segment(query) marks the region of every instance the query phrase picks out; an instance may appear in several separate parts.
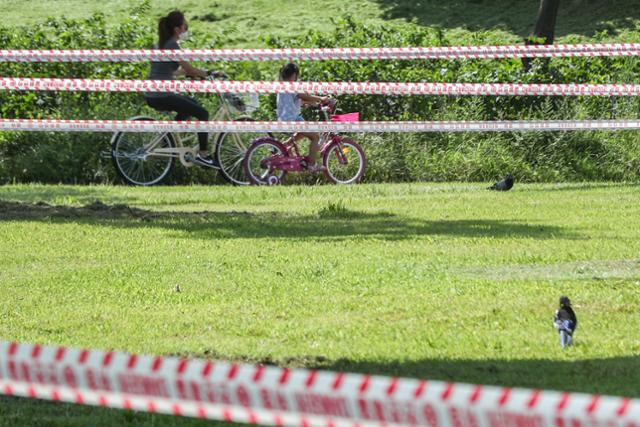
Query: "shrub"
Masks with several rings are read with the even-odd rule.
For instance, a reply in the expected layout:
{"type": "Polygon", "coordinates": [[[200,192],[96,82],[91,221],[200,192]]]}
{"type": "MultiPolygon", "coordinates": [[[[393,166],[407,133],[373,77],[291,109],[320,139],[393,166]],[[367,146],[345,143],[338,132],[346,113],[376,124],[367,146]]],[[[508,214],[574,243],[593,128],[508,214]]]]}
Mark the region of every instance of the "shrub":
{"type": "MultiPolygon", "coordinates": [[[[355,139],[362,142],[370,162],[366,180],[379,182],[425,180],[492,180],[510,170],[522,181],[593,180],[637,180],[640,175],[639,140],[637,132],[600,132],[550,133],[532,132],[527,133],[448,133],[356,135],[355,139]]],[[[301,63],[303,79],[321,81],[375,81],[561,83],[629,83],[636,80],[640,70],[638,58],[573,58],[534,62],[532,70],[525,72],[519,60],[401,61],[334,61],[301,63]]],[[[640,103],[636,98],[483,97],[387,96],[344,96],[339,97],[343,111],[360,111],[362,120],[503,120],[636,118],[640,103]]],[[[109,160],[100,156],[108,147],[110,134],[3,133],[0,137],[0,182],[28,181],[81,183],[112,182],[115,175],[109,160]]],[[[155,21],[149,17],[149,2],[145,0],[122,21],[110,27],[99,13],[86,20],[53,19],[28,27],[0,28],[0,43],[8,49],[145,48],[154,43],[155,21]]],[[[1,91],[0,96],[0,114],[6,118],[81,118],[118,119],[150,112],[139,95],[122,93],[62,93],[1,91]]],[[[399,24],[382,26],[367,25],[349,17],[334,22],[334,29],[327,32],[314,31],[289,39],[269,37],[264,40],[269,47],[438,46],[452,43],[441,29],[399,24]]],[[[148,71],[148,63],[34,63],[30,64],[4,64],[4,76],[144,79],[148,71]]],[[[238,80],[273,80],[282,63],[235,62],[216,64],[238,80]]],[[[172,178],[174,183],[217,182],[213,175],[194,168],[176,168],[172,178]]],[[[487,31],[456,38],[456,44],[499,44],[494,33],[487,31]]],[[[275,96],[265,96],[257,118],[274,119],[275,96]]],[[[193,46],[219,48],[220,39],[194,40],[193,46]]],[[[200,96],[210,110],[216,107],[216,97],[200,96]]],[[[640,41],[640,31],[627,32],[628,41],[640,41]]],[[[592,42],[604,41],[605,34],[598,34],[592,42]]]]}

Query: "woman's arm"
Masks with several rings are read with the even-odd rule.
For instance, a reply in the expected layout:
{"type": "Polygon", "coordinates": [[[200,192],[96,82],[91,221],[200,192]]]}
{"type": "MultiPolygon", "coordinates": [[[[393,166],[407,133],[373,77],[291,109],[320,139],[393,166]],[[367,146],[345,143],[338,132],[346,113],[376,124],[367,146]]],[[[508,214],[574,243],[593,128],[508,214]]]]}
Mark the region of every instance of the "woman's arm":
{"type": "Polygon", "coordinates": [[[207,75],[207,71],[192,66],[189,62],[185,61],[179,61],[180,67],[174,74],[174,76],[182,76],[195,77],[206,78],[208,74],[207,75]]]}

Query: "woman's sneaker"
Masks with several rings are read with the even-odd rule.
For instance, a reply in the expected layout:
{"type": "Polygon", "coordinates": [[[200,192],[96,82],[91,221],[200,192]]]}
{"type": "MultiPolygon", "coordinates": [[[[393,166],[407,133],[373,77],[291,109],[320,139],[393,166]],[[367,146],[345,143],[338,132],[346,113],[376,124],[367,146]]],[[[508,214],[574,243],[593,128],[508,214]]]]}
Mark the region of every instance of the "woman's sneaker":
{"type": "Polygon", "coordinates": [[[207,167],[219,169],[221,167],[220,166],[216,159],[212,158],[210,154],[204,155],[198,153],[193,162],[202,166],[207,167]]]}

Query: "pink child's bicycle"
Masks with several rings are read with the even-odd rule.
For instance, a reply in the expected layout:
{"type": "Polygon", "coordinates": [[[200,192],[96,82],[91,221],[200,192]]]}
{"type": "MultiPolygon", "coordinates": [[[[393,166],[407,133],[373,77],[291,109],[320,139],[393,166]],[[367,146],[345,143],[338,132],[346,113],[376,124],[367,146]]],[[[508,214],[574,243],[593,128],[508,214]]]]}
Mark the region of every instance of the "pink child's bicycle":
{"type": "MultiPolygon", "coordinates": [[[[292,138],[285,142],[280,141],[271,137],[262,137],[253,141],[245,155],[243,163],[246,176],[253,185],[275,185],[280,184],[288,172],[303,172],[307,170],[310,163],[310,158],[300,154],[299,146],[292,138]]],[[[329,181],[336,184],[350,184],[360,182],[364,175],[366,167],[366,158],[363,150],[355,141],[332,132],[326,132],[321,134],[320,143],[320,154],[324,168],[323,172],[329,181]]],[[[338,115],[332,114],[338,101],[334,101],[317,107],[324,117],[325,121],[342,122],[359,120],[359,113],[353,113],[338,115]]]]}

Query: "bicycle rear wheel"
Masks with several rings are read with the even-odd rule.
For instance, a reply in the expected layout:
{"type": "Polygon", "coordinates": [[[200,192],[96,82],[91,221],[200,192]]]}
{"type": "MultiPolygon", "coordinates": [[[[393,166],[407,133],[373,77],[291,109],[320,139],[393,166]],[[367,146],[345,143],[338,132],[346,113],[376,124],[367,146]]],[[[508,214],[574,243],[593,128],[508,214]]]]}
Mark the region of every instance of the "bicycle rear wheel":
{"type": "Polygon", "coordinates": [[[285,146],[280,142],[272,138],[267,137],[255,140],[249,148],[244,158],[243,165],[245,174],[250,183],[256,185],[270,185],[280,183],[287,172],[275,169],[272,164],[274,159],[278,157],[284,157],[288,154],[285,146]]]}
{"type": "Polygon", "coordinates": [[[343,140],[331,142],[323,154],[323,164],[326,169],[325,174],[328,180],[336,184],[348,184],[357,183],[361,181],[364,175],[366,167],[366,158],[363,150],[355,141],[348,139],[341,139],[343,140]]]}
{"type": "MultiPolygon", "coordinates": [[[[170,133],[154,132],[118,132],[113,135],[111,155],[113,164],[118,174],[125,183],[131,185],[148,186],[160,184],[170,173],[174,162],[172,155],[153,153],[157,149],[175,148],[175,138],[170,133]]],[[[141,120],[152,121],[152,118],[141,117],[133,120],[141,120]]]]}

